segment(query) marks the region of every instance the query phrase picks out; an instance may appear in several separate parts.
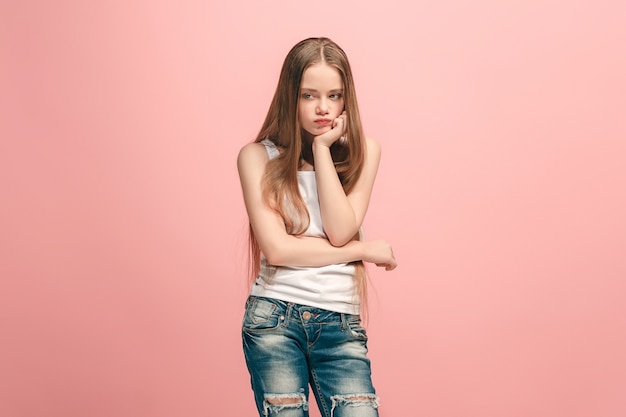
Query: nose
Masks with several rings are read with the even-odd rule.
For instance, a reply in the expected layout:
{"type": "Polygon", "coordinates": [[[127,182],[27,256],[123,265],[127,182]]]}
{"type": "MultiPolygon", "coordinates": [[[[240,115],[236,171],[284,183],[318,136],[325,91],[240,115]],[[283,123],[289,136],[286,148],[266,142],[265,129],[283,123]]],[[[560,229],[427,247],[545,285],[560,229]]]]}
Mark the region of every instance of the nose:
{"type": "Polygon", "coordinates": [[[328,114],[328,104],[326,99],[322,97],[318,103],[317,109],[317,114],[323,115],[328,114]]]}

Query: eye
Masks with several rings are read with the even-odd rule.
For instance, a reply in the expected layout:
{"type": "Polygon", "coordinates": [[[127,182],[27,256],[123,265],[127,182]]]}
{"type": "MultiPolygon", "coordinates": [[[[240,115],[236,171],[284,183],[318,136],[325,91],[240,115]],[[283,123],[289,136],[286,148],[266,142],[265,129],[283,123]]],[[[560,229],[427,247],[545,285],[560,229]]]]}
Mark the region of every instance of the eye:
{"type": "Polygon", "coordinates": [[[303,99],[312,99],[314,96],[310,93],[303,93],[302,96],[303,99]]]}
{"type": "Polygon", "coordinates": [[[344,97],[343,96],[341,93],[335,93],[337,94],[332,94],[328,97],[331,98],[333,100],[338,100],[344,97]]]}

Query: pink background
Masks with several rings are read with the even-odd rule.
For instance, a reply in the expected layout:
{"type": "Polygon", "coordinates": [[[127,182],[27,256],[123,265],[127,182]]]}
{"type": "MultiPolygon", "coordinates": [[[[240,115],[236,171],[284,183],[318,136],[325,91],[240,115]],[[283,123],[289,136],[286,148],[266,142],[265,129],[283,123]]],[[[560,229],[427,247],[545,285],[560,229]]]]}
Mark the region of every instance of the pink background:
{"type": "Polygon", "coordinates": [[[235,165],[238,148],[253,139],[265,116],[284,56],[293,44],[308,36],[328,35],[345,48],[353,65],[366,132],[383,143],[383,162],[365,228],[370,237],[391,240],[401,266],[390,274],[372,268],[370,347],[375,382],[382,400],[381,416],[473,417],[582,416],[623,417],[626,413],[626,34],[626,7],[624,1],[424,1],[420,2],[186,1],[1,1],[0,6],[0,415],[4,417],[253,416],[254,406],[240,346],[240,324],[247,287],[244,264],[246,220],[235,165]]]}

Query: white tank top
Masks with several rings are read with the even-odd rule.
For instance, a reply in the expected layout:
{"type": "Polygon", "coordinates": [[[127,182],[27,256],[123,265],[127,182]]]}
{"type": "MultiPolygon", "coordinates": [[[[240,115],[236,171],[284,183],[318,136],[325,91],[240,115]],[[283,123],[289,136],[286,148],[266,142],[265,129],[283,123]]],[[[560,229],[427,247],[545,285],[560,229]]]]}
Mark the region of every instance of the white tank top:
{"type": "MultiPolygon", "coordinates": [[[[359,314],[359,301],[354,278],[356,269],[353,265],[344,263],[318,267],[305,267],[275,266],[268,264],[262,254],[260,272],[251,290],[251,295],[273,298],[342,313],[359,314]]],[[[315,171],[298,171],[298,184],[301,195],[309,211],[310,224],[303,236],[327,238],[323,228],[318,197],[315,171]]],[[[275,145],[269,140],[261,141],[265,146],[271,159],[279,154],[275,145]]]]}

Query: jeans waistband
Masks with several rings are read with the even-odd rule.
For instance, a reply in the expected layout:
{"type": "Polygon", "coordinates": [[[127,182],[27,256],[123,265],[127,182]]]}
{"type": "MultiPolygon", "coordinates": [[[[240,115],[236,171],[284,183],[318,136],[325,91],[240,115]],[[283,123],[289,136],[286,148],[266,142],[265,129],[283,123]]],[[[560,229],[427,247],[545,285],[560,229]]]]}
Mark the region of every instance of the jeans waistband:
{"type": "Polygon", "coordinates": [[[331,311],[320,308],[309,306],[272,298],[254,296],[250,296],[247,302],[250,303],[257,299],[269,301],[276,306],[276,311],[287,318],[300,321],[301,320],[310,323],[341,323],[345,325],[349,322],[360,320],[360,316],[352,314],[331,311]]]}

